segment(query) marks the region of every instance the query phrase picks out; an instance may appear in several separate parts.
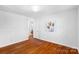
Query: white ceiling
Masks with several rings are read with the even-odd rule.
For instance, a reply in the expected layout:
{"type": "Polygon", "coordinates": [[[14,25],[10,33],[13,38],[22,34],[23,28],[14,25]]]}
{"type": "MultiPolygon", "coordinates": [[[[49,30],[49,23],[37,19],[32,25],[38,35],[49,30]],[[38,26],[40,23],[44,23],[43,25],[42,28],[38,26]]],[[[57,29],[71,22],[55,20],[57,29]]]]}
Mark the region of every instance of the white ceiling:
{"type": "Polygon", "coordinates": [[[75,6],[73,5],[41,5],[39,6],[40,10],[37,12],[33,12],[32,7],[32,5],[0,5],[0,10],[5,11],[6,11],[10,12],[24,15],[30,17],[36,17],[45,15],[50,14],[51,14],[62,11],[66,10],[77,7],[75,4],[75,6]]]}

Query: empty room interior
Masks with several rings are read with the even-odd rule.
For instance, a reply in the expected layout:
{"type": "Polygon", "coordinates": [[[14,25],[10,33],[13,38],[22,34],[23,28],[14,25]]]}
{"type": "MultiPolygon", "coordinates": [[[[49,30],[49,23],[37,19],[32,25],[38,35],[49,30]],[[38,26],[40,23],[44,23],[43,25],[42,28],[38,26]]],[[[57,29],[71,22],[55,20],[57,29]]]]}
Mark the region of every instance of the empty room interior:
{"type": "Polygon", "coordinates": [[[77,5],[0,5],[0,54],[78,54],[79,48],[79,6],[77,5]]]}

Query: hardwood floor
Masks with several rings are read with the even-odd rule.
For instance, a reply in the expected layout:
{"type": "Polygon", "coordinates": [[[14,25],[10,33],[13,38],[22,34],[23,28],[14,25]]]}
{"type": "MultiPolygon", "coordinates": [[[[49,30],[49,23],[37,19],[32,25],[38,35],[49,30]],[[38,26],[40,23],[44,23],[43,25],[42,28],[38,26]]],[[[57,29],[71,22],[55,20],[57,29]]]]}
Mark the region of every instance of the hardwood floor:
{"type": "Polygon", "coordinates": [[[6,47],[0,48],[0,53],[3,54],[77,54],[78,53],[77,49],[72,48],[61,45],[49,42],[45,41],[35,38],[34,38],[32,39],[31,39],[21,42],[11,45],[10,45],[6,47]]]}

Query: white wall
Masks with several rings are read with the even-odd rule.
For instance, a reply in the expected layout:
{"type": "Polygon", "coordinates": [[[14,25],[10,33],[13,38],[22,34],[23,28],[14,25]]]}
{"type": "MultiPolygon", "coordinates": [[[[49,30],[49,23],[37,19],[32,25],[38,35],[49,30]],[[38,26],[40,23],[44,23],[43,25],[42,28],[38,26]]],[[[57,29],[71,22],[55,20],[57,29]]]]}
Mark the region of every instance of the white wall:
{"type": "Polygon", "coordinates": [[[28,31],[27,18],[24,16],[12,13],[1,11],[0,12],[0,47],[1,47],[11,44],[25,40],[27,40],[28,35],[27,37],[28,34],[28,31]]]}
{"type": "Polygon", "coordinates": [[[79,6],[78,8],[78,51],[79,49],[79,6]]]}
{"type": "Polygon", "coordinates": [[[72,9],[70,10],[64,11],[54,14],[46,16],[40,17],[42,18],[37,19],[37,23],[38,25],[36,30],[36,28],[34,29],[38,32],[35,33],[39,34],[35,36],[38,37],[44,40],[50,41],[51,42],[55,42],[61,44],[63,44],[70,47],[77,48],[78,48],[78,44],[77,35],[77,9],[72,9]],[[49,32],[46,30],[46,26],[45,25],[48,20],[48,19],[52,19],[55,23],[55,28],[54,32],[49,32]]]}

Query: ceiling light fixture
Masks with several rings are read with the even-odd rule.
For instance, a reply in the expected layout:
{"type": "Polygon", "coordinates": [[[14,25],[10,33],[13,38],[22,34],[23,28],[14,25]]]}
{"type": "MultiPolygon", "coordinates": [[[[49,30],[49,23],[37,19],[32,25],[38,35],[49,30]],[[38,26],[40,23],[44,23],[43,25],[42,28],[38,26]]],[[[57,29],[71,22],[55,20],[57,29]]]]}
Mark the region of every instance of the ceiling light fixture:
{"type": "Polygon", "coordinates": [[[38,12],[39,10],[39,6],[35,6],[37,5],[33,6],[32,5],[32,9],[34,12],[38,12]]]}

